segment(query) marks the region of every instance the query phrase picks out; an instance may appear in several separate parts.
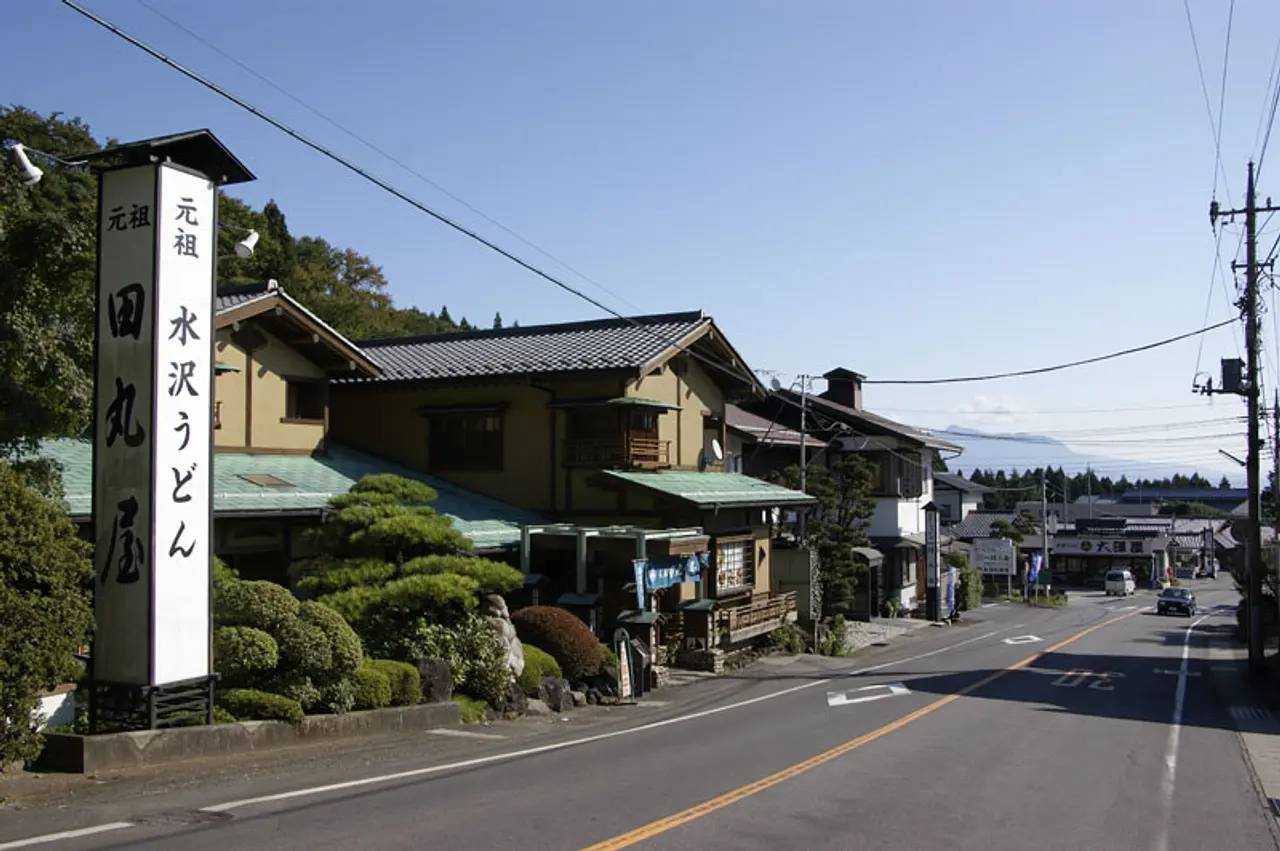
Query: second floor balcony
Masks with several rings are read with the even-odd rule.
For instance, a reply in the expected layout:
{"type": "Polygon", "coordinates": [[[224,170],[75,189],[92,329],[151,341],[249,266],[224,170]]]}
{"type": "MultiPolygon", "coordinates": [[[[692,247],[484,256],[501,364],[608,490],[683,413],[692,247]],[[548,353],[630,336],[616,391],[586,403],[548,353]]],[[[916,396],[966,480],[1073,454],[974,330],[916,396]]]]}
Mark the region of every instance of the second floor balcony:
{"type": "Polygon", "coordinates": [[[566,440],[564,448],[564,464],[571,466],[601,468],[659,469],[670,467],[671,441],[646,436],[624,435],[617,438],[579,437],[566,440]]]}

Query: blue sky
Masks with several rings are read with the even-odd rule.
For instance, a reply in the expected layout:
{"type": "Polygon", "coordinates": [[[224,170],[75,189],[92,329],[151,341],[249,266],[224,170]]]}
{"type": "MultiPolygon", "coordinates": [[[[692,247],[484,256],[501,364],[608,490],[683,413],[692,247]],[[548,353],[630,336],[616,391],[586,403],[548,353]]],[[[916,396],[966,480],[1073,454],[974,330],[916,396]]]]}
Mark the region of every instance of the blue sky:
{"type": "MultiPolygon", "coordinates": [[[[573,281],[625,313],[705,309],[758,370],[777,370],[783,380],[844,365],[879,380],[980,373],[1039,366],[1141,344],[1201,327],[1215,251],[1206,211],[1213,187],[1214,147],[1183,5],[1172,0],[1044,2],[742,2],[490,2],[147,0],[181,23],[622,297],[573,281]]],[[[6,3],[6,49],[0,56],[4,102],[84,117],[98,136],[130,140],[200,127],[211,128],[260,178],[234,193],[257,205],[275,197],[296,234],[314,234],[369,255],[385,269],[395,300],[488,324],[496,311],[523,324],[590,318],[599,312],[502,260],[308,150],[54,1],[6,3]]],[[[1193,339],[1146,354],[1048,376],[942,387],[868,386],[867,407],[917,424],[1047,432],[1186,422],[1242,413],[1237,400],[1190,394],[1200,343],[1193,339]]],[[[84,0],[85,6],[422,199],[556,272],[573,275],[239,69],[133,0],[84,0]]],[[[1241,0],[1234,11],[1218,198],[1239,205],[1280,30],[1280,5],[1241,0]]],[[[1191,2],[1213,109],[1217,110],[1229,3],[1191,2]]],[[[1242,437],[1100,449],[1223,470],[1216,447],[1243,452],[1242,437]]],[[[1218,357],[1239,355],[1241,332],[1227,329],[1206,335],[1200,369],[1216,372],[1218,357]]],[[[1232,315],[1220,281],[1208,305],[1210,323],[1232,315]]],[[[1259,188],[1280,197],[1279,150],[1259,188]]],[[[1276,385],[1276,335],[1267,334],[1267,387],[1276,385]]],[[[1209,424],[1178,435],[1243,429],[1209,424]]],[[[1224,262],[1236,253],[1235,230],[1224,241],[1224,262]]],[[[1029,446],[1009,460],[1034,464],[1029,446]]]]}

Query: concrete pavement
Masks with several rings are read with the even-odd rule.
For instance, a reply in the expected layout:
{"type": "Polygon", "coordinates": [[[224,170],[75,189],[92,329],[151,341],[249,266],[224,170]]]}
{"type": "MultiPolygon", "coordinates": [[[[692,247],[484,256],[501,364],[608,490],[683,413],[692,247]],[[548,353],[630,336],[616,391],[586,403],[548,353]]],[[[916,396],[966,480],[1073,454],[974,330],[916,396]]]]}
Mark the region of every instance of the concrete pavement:
{"type": "Polygon", "coordinates": [[[151,778],[151,798],[138,798],[133,777],[82,791],[68,809],[57,810],[60,795],[34,800],[28,810],[0,814],[0,850],[8,842],[81,827],[127,825],[89,836],[58,839],[46,848],[273,849],[472,847],[537,849],[708,847],[717,848],[1003,848],[1265,848],[1277,846],[1225,708],[1209,681],[1202,631],[1230,621],[1227,614],[1213,616],[1187,637],[1187,621],[1142,613],[1148,594],[1124,602],[1078,594],[1067,609],[1038,609],[1012,605],[983,610],[971,625],[919,631],[911,640],[853,661],[799,658],[684,686],[668,705],[587,715],[569,722],[499,725],[480,731],[505,738],[391,743],[358,761],[349,755],[313,760],[305,771],[226,773],[171,788],[151,778]],[[1181,684],[1181,724],[1171,725],[1181,684]]]}

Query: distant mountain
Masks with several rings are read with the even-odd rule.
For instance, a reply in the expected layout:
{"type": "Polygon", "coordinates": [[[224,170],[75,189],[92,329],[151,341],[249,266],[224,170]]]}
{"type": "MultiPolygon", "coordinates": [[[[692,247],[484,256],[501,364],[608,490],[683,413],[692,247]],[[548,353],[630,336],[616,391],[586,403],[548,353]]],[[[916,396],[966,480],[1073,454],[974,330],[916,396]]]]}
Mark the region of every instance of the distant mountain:
{"type": "Polygon", "coordinates": [[[1080,472],[1091,466],[1098,475],[1108,475],[1117,479],[1122,473],[1132,479],[1140,478],[1161,479],[1181,473],[1187,476],[1196,471],[1216,482],[1224,474],[1233,481],[1245,479],[1243,468],[1234,468],[1226,461],[1221,465],[1197,465],[1135,460],[1079,453],[1057,440],[1032,433],[987,432],[955,425],[943,430],[932,430],[931,433],[963,447],[965,452],[958,458],[948,462],[949,469],[970,473],[974,468],[998,470],[1026,470],[1044,466],[1061,467],[1069,474],[1080,472]]]}

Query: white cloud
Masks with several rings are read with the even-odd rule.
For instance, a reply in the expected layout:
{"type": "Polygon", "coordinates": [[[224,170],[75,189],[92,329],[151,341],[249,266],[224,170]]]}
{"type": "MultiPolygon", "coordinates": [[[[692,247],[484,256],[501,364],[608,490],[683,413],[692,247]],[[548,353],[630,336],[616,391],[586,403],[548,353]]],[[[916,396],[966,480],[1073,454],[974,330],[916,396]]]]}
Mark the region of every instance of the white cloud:
{"type": "Polygon", "coordinates": [[[1005,424],[1017,422],[1027,418],[1023,407],[1011,396],[998,396],[978,395],[971,400],[956,407],[953,411],[970,423],[994,423],[1005,424]]]}

